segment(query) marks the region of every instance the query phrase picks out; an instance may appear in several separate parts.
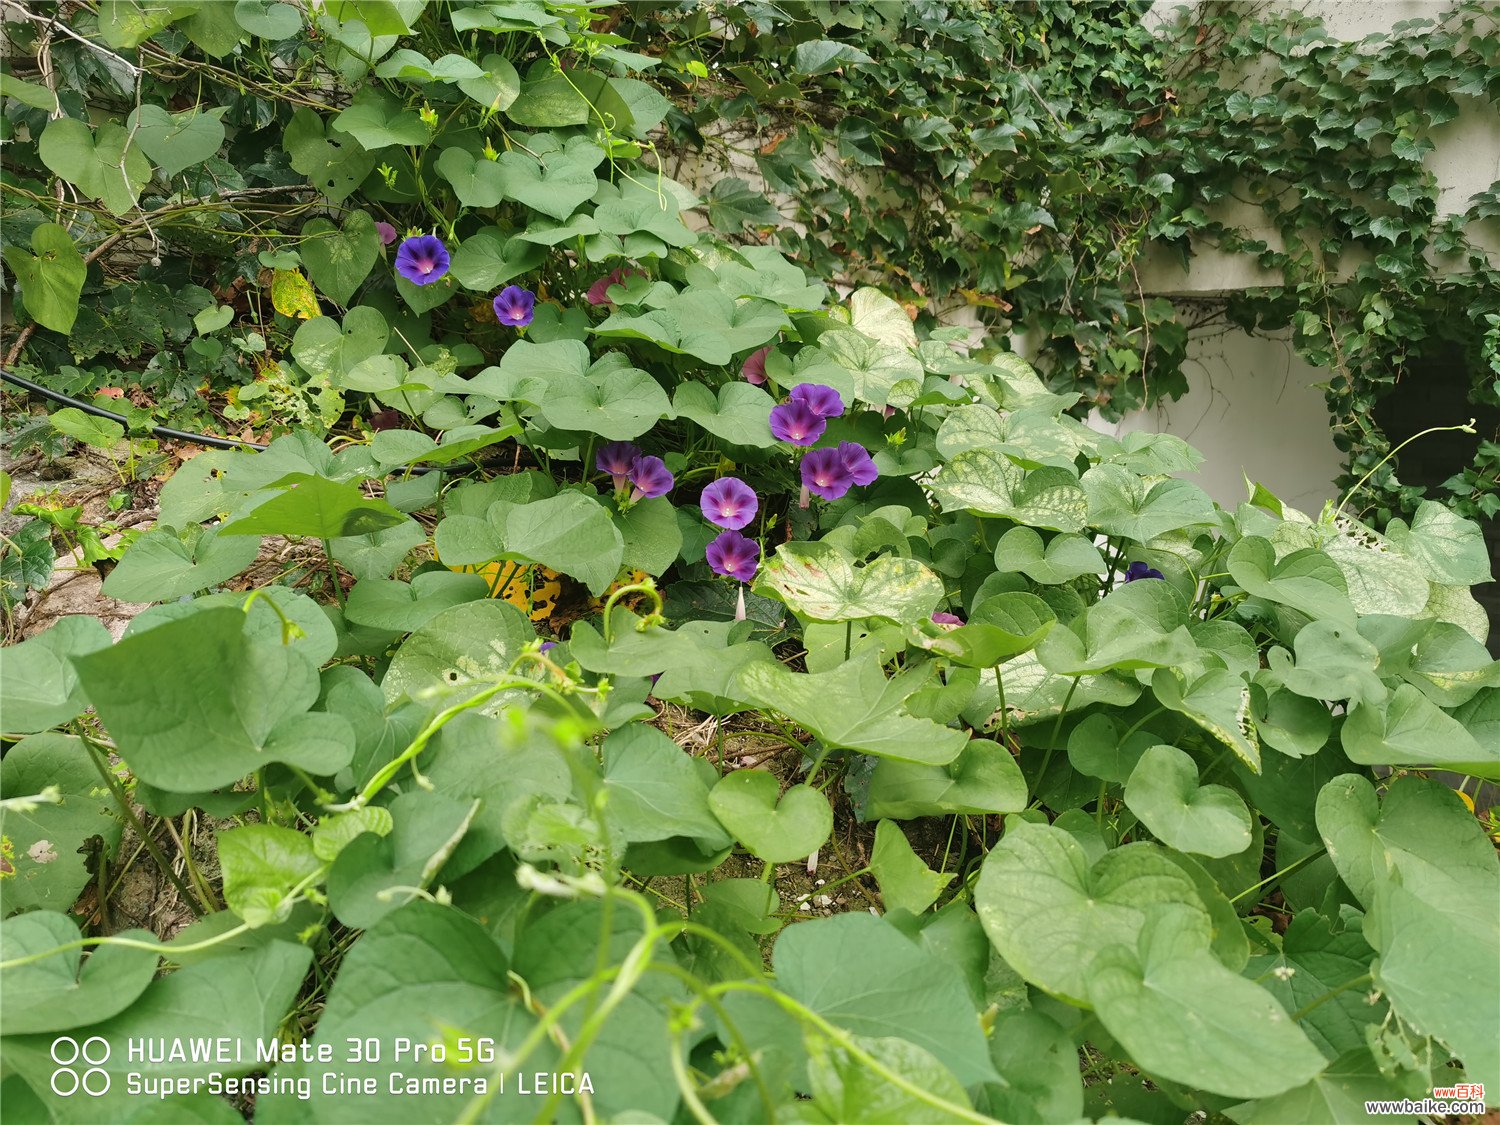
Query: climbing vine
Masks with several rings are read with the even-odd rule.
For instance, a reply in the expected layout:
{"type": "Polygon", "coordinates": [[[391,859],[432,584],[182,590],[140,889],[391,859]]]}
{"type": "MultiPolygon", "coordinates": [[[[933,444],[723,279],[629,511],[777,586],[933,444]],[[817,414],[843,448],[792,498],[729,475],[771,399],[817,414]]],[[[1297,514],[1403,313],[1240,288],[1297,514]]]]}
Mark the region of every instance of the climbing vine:
{"type": "MultiPolygon", "coordinates": [[[[1298,354],[1323,370],[1336,443],[1348,454],[1346,486],[1374,467],[1391,449],[1369,412],[1431,345],[1446,337],[1467,355],[1477,413],[1498,405],[1492,316],[1500,310],[1500,277],[1481,228],[1500,213],[1495,189],[1440,205],[1438,182],[1424,163],[1437,131],[1465,112],[1491,115],[1500,92],[1500,36],[1493,11],[1463,2],[1358,42],[1340,42],[1306,14],[1243,4],[1206,3],[1156,22],[1147,3],[1085,6],[853,3],[637,6],[631,15],[674,44],[664,56],[710,60],[708,79],[682,74],[684,107],[667,118],[675,143],[728,169],[716,190],[727,210],[759,178],[781,209],[741,210],[755,237],[771,236],[807,265],[850,282],[877,276],[934,322],[970,306],[992,335],[1030,333],[1053,387],[1083,390],[1083,403],[1113,417],[1188,389],[1182,370],[1191,318],[1169,300],[1142,291],[1141,272],[1147,252],[1183,263],[1206,248],[1251,258],[1274,282],[1219,302],[1214,318],[1260,332],[1290,328],[1298,354]]],[[[1446,499],[1467,514],[1496,515],[1494,441],[1484,442],[1474,467],[1446,484],[1446,499]]],[[[1372,475],[1358,501],[1378,523],[1415,506],[1424,490],[1400,483],[1396,458],[1372,475]]]]}

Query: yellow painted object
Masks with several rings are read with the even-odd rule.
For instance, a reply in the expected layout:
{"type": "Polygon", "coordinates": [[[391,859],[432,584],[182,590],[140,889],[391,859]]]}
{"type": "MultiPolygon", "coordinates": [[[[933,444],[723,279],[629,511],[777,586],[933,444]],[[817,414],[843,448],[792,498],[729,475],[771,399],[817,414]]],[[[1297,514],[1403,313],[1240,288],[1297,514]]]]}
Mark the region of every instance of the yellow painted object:
{"type": "Polygon", "coordinates": [[[489,585],[489,597],[503,599],[524,613],[534,622],[543,622],[550,618],[562,593],[562,576],[551,569],[535,564],[522,563],[514,560],[502,560],[483,564],[449,566],[450,570],[460,573],[474,573],[483,577],[489,585]]]}
{"type": "Polygon", "coordinates": [[[646,572],[631,568],[624,568],[615,582],[598,598],[589,598],[581,586],[570,578],[542,565],[524,563],[513,560],[502,560],[483,564],[448,566],[454,572],[480,574],[489,585],[489,597],[504,599],[527,615],[533,623],[545,623],[556,629],[590,613],[600,611],[610,596],[621,588],[645,580],[646,572]]]}

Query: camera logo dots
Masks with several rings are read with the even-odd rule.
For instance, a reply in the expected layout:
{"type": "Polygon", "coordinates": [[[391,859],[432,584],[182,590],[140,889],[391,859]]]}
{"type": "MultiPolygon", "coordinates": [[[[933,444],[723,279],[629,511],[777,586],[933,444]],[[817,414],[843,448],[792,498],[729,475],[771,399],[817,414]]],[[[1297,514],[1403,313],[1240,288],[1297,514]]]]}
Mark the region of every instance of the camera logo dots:
{"type": "Polygon", "coordinates": [[[110,1057],[111,1049],[109,1043],[101,1036],[93,1036],[81,1042],[69,1036],[60,1036],[53,1041],[50,1051],[51,1057],[58,1067],[52,1075],[50,1084],[53,1092],[60,1097],[69,1097],[80,1092],[92,1097],[100,1097],[110,1090],[111,1075],[101,1067],[110,1057]]]}

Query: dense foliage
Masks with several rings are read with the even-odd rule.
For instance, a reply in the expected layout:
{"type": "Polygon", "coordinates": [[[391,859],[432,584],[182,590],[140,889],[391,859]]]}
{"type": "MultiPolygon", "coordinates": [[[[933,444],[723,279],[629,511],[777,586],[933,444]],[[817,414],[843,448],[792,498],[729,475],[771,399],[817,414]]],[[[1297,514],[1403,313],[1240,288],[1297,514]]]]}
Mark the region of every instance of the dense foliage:
{"type": "MultiPolygon", "coordinates": [[[[1500,679],[1470,587],[1491,579],[1479,528],[1432,501],[1378,534],[1335,507],[1309,518],[1260,488],[1230,511],[1178,476],[1202,461],[1180,438],[1095,433],[1069,413],[1079,403],[1011,353],[970,352],[872,286],[840,298],[777,250],[723,239],[765,202],[733,185],[703,200],[667,175],[649,140],[672,104],[640,75],[662,66],[589,4],[325,0],[309,22],[290,4],[186,2],[71,9],[68,24],[34,21],[51,84],[6,85],[11,125],[63,188],[7,171],[8,198],[31,193],[28,245],[6,246],[40,354],[140,328],[147,389],[188,402],[204,380],[233,382],[232,411],[299,422],[265,449],[201,452],[161,489],[159,522],[125,549],[103,592],[150,606],[115,641],[95,619],[72,616],[3,653],[1,1024],[6,1121],[166,1120],[287,1122],[544,1121],[1181,1120],[1198,1110],[1246,1123],[1362,1120],[1365,1098],[1419,1097],[1466,1079],[1500,1091],[1500,937],[1481,909],[1500,893],[1500,862],[1467,797],[1423,771],[1500,781],[1500,679]],[[98,909],[132,839],[202,916],[178,934],[114,933],[98,909]],[[87,1101],[58,1092],[57,1037],[115,1045],[87,1101]],[[837,859],[849,910],[826,913],[777,889],[817,860],[837,859]],[[221,1037],[233,1058],[129,1058],[124,1042],[221,1037]],[[78,88],[110,80],[135,108],[131,124],[89,123],[78,88]],[[664,732],[673,713],[713,732],[690,753],[664,732]],[[203,85],[186,104],[162,100],[181,72],[203,85]],[[115,249],[158,255],[122,282],[115,249]],[[214,855],[178,845],[212,817],[214,855]]],[[[68,418],[80,438],[120,450],[123,436],[68,418]]]]}
{"type": "MultiPolygon", "coordinates": [[[[1348,485],[1378,464],[1391,446],[1369,412],[1426,355],[1451,342],[1471,373],[1471,403],[1500,408],[1500,277],[1493,259],[1499,185],[1439,209],[1439,181],[1425,165],[1436,132],[1467,111],[1493,120],[1500,97],[1500,33],[1492,6],[1460,2],[1354,43],[1334,40],[1316,18],[1287,7],[1208,2],[1145,18],[1152,5],[867,3],[632,5],[643,41],[666,42],[665,58],[708,57],[712,80],[686,83],[684,110],[667,118],[675,143],[775,189],[786,213],[751,211],[746,220],[776,229],[781,244],[826,277],[882,279],[905,302],[940,320],[967,305],[996,330],[1034,335],[1047,381],[1113,417],[1187,389],[1182,367],[1189,330],[1234,324],[1255,331],[1291,328],[1297,352],[1327,374],[1326,392],[1338,447],[1349,454],[1348,485]],[[1263,289],[1182,304],[1143,294],[1139,265],[1148,250],[1182,260],[1208,247],[1248,258],[1265,272],[1263,289]]],[[[1466,515],[1500,515],[1498,414],[1482,412],[1489,420],[1473,466],[1437,494],[1466,515]]],[[[1382,464],[1359,499],[1379,527],[1394,513],[1412,512],[1425,493],[1382,464]]],[[[741,194],[721,182],[726,205],[741,194]]]]}

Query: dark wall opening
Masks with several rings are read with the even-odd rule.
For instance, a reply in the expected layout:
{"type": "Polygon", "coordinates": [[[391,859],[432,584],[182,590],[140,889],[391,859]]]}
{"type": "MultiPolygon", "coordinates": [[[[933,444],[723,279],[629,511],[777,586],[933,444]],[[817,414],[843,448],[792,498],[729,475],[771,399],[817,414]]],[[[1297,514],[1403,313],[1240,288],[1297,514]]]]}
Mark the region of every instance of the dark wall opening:
{"type": "MultiPolygon", "coordinates": [[[[1373,418],[1394,445],[1432,426],[1454,425],[1474,418],[1476,434],[1452,433],[1433,434],[1418,440],[1398,454],[1397,476],[1403,484],[1425,486],[1436,500],[1445,494],[1438,486],[1473,462],[1480,441],[1500,441],[1500,408],[1471,403],[1469,396],[1477,355],[1456,340],[1432,340],[1422,355],[1409,358],[1400,383],[1374,407],[1373,418]]],[[[1489,615],[1491,628],[1488,645],[1491,654],[1500,659],[1500,583],[1493,582],[1474,589],[1474,595],[1489,615]]],[[[1500,569],[1500,520],[1480,520],[1494,569],[1500,569]]]]}

